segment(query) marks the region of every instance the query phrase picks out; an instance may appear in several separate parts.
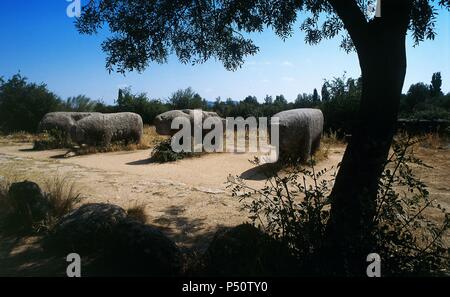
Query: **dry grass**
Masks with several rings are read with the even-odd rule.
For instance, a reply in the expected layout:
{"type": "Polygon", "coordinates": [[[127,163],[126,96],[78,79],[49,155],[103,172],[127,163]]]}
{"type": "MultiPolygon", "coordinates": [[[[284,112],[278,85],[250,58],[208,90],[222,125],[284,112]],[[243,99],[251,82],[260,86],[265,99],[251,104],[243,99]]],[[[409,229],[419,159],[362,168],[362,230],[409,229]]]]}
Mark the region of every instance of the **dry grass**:
{"type": "Polygon", "coordinates": [[[334,132],[327,132],[329,133],[324,133],[321,140],[321,144],[319,148],[314,154],[313,159],[315,162],[319,162],[328,159],[330,149],[333,147],[340,147],[345,146],[345,144],[344,140],[338,138],[336,133],[334,132]]]}
{"type": "Polygon", "coordinates": [[[328,147],[335,146],[343,146],[346,144],[344,140],[339,138],[338,137],[336,132],[334,132],[330,131],[330,132],[323,133],[323,135],[321,141],[321,145],[328,147]]]}
{"type": "Polygon", "coordinates": [[[439,150],[445,150],[450,148],[450,141],[449,137],[445,135],[441,135],[437,133],[429,133],[418,135],[411,135],[406,132],[401,132],[394,136],[394,140],[399,141],[408,141],[413,143],[409,149],[415,151],[415,152],[420,151],[427,152],[427,154],[431,154],[430,157],[434,154],[439,150]]]}
{"type": "Polygon", "coordinates": [[[428,133],[418,139],[421,141],[419,143],[421,147],[432,149],[443,149],[449,146],[449,140],[447,137],[439,135],[438,133],[428,133]]]}
{"type": "Polygon", "coordinates": [[[77,155],[83,155],[101,153],[111,152],[126,151],[145,150],[151,148],[155,146],[160,142],[168,138],[168,137],[157,134],[155,126],[149,126],[144,126],[143,135],[140,143],[134,144],[114,143],[110,145],[105,147],[101,147],[85,146],[75,149],[74,152],[77,155]]]}
{"type": "Polygon", "coordinates": [[[145,145],[148,147],[153,147],[158,143],[163,140],[168,138],[168,136],[164,136],[160,135],[156,132],[156,130],[155,126],[146,126],[148,125],[144,126],[144,131],[141,143],[143,144],[141,145],[145,145]]]}
{"type": "Polygon", "coordinates": [[[36,141],[42,140],[46,137],[45,136],[41,134],[34,134],[21,131],[23,132],[16,132],[9,134],[4,134],[0,133],[0,145],[10,145],[19,144],[32,143],[36,141]]]}
{"type": "Polygon", "coordinates": [[[328,159],[329,153],[329,152],[331,145],[326,145],[322,144],[312,157],[312,158],[316,163],[324,160],[328,159]]]}
{"type": "MultiPolygon", "coordinates": [[[[34,222],[31,231],[36,233],[45,232],[51,229],[61,217],[72,211],[81,201],[82,197],[81,193],[73,180],[64,176],[57,175],[55,176],[47,177],[37,182],[43,191],[49,202],[49,210],[45,219],[38,222],[34,222]]],[[[0,230],[18,232],[30,230],[22,230],[22,225],[17,217],[17,211],[8,194],[9,188],[12,183],[23,181],[19,174],[15,174],[13,169],[10,173],[6,174],[2,171],[2,176],[0,180],[0,220],[8,230],[0,230]]]]}
{"type": "MultiPolygon", "coordinates": [[[[83,155],[99,153],[123,151],[145,150],[146,149],[152,148],[161,141],[167,139],[167,137],[157,134],[154,126],[145,125],[141,142],[137,144],[114,143],[106,147],[99,147],[85,146],[74,148],[66,147],[77,155],[83,155]]],[[[60,147],[51,147],[55,142],[50,135],[45,133],[39,134],[34,134],[26,132],[18,132],[6,135],[0,133],[0,145],[10,145],[34,143],[42,144],[42,149],[51,149],[62,148],[60,147]],[[44,147],[48,143],[48,148],[44,147]]]]}
{"type": "Polygon", "coordinates": [[[11,182],[11,180],[6,177],[2,176],[0,179],[0,217],[6,214],[8,214],[7,213],[11,206],[8,200],[8,192],[11,182]]]}
{"type": "Polygon", "coordinates": [[[71,211],[80,203],[82,199],[82,195],[74,181],[64,176],[57,175],[44,181],[43,190],[46,194],[52,206],[52,216],[58,218],[63,216],[71,211]]]}
{"type": "Polygon", "coordinates": [[[143,204],[137,204],[127,209],[127,213],[128,217],[134,220],[143,224],[147,223],[147,216],[145,210],[145,205],[143,204]]]}

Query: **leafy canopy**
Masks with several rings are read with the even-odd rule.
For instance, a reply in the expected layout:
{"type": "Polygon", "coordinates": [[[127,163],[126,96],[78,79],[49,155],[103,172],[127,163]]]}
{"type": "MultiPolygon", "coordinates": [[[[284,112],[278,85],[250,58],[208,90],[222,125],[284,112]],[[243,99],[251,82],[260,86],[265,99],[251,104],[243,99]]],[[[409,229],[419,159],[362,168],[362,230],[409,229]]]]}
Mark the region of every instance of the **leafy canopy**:
{"type": "MultiPolygon", "coordinates": [[[[102,43],[103,50],[107,53],[107,68],[111,71],[125,72],[134,70],[143,71],[150,62],[165,63],[169,55],[174,53],[183,63],[202,63],[211,58],[221,61],[228,70],[235,70],[242,65],[246,56],[255,54],[259,49],[246,33],[261,32],[267,28],[273,29],[276,34],[283,39],[290,37],[293,33],[299,16],[303,18],[299,28],[306,33],[305,41],[310,44],[316,44],[322,40],[342,35],[341,46],[348,51],[353,48],[353,42],[347,31],[351,26],[361,27],[374,22],[368,7],[374,7],[376,0],[353,0],[349,1],[333,0],[182,0],[173,1],[151,0],[91,0],[83,8],[82,14],[76,23],[79,32],[86,34],[95,34],[101,29],[107,26],[112,34],[102,43]]],[[[435,35],[434,28],[438,5],[450,9],[450,0],[399,0],[406,5],[412,4],[409,26],[416,44],[427,38],[433,39],[435,35]]],[[[391,1],[381,0],[383,5],[391,1]]]]}

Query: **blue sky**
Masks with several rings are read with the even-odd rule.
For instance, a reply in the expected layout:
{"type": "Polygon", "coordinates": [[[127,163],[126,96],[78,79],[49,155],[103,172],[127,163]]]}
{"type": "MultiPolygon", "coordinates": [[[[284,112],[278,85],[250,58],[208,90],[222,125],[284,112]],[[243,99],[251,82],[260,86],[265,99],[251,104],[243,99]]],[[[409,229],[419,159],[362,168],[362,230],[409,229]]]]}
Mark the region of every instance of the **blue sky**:
{"type": "MultiPolygon", "coordinates": [[[[253,35],[256,44],[261,48],[257,55],[247,58],[247,63],[240,69],[234,72],[226,71],[220,62],[211,61],[201,65],[190,66],[181,64],[175,57],[171,57],[168,63],[163,65],[153,64],[143,74],[129,73],[125,76],[113,73],[109,74],[105,67],[105,55],[101,50],[101,42],[104,36],[93,36],[79,35],[73,24],[73,20],[66,15],[67,0],[0,0],[0,75],[7,78],[19,71],[33,82],[45,82],[50,89],[63,98],[81,94],[110,103],[116,98],[118,87],[131,86],[134,92],[147,92],[151,98],[167,98],[175,90],[191,86],[204,97],[211,100],[219,96],[239,100],[248,95],[256,95],[261,102],[266,94],[272,95],[283,94],[290,101],[294,100],[298,93],[311,93],[314,88],[320,88],[324,79],[340,76],[346,71],[349,77],[358,77],[360,73],[356,54],[347,54],[338,47],[339,40],[325,41],[315,47],[304,44],[304,35],[298,30],[293,37],[284,42],[270,31],[253,35]]],[[[411,38],[407,42],[408,68],[404,91],[413,83],[421,81],[429,83],[432,73],[440,71],[443,78],[443,92],[450,92],[450,13],[442,10],[437,20],[438,35],[434,41],[427,41],[413,49],[411,38]]]]}

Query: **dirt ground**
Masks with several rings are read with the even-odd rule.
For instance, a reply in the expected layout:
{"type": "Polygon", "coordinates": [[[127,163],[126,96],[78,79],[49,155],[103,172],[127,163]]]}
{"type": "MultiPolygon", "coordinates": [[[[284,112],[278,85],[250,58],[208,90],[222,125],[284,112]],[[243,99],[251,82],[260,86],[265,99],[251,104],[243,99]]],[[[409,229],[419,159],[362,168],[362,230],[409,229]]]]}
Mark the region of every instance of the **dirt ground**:
{"type": "MultiPolygon", "coordinates": [[[[240,204],[237,198],[233,198],[226,186],[228,175],[245,177],[249,185],[261,188],[264,184],[264,176],[250,161],[255,155],[250,153],[234,154],[229,153],[211,154],[162,164],[149,162],[150,151],[146,150],[142,151],[118,152],[63,158],[65,150],[31,151],[31,145],[0,146],[0,175],[10,175],[12,171],[22,179],[27,179],[38,182],[54,175],[72,178],[85,198],[82,203],[99,202],[113,203],[125,208],[144,204],[150,223],[160,227],[179,244],[189,246],[201,246],[208,237],[203,235],[215,232],[219,226],[234,226],[247,221],[247,213],[240,211],[240,204]]],[[[329,152],[330,157],[318,166],[322,167],[330,167],[337,164],[342,157],[343,148],[336,148],[329,152]]]]}
{"type": "MultiPolygon", "coordinates": [[[[234,226],[248,221],[248,214],[240,209],[240,204],[237,198],[233,198],[225,185],[229,174],[245,178],[250,185],[260,187],[264,185],[263,174],[248,161],[255,156],[249,153],[237,154],[211,154],[164,164],[149,162],[150,150],[123,152],[118,152],[62,158],[66,151],[62,150],[40,151],[31,151],[32,144],[0,145],[0,178],[14,174],[21,179],[28,179],[39,183],[52,176],[64,176],[74,180],[84,198],[82,203],[99,202],[113,203],[126,208],[144,204],[149,223],[158,227],[180,246],[194,248],[200,251],[204,249],[216,230],[224,226],[234,226]]],[[[415,153],[434,169],[418,169],[417,173],[429,187],[431,197],[437,200],[445,209],[450,209],[450,149],[447,147],[439,149],[418,148],[415,153]]],[[[35,250],[35,238],[29,238],[24,241],[4,240],[0,252],[0,259],[19,253],[25,244],[35,250]]],[[[328,157],[317,165],[318,169],[334,167],[341,161],[345,146],[337,145],[329,148],[328,157]]],[[[22,258],[22,272],[33,265],[22,258]]],[[[18,271],[0,269],[0,274],[14,274],[18,271]]],[[[13,265],[9,259],[3,265],[13,265]]]]}

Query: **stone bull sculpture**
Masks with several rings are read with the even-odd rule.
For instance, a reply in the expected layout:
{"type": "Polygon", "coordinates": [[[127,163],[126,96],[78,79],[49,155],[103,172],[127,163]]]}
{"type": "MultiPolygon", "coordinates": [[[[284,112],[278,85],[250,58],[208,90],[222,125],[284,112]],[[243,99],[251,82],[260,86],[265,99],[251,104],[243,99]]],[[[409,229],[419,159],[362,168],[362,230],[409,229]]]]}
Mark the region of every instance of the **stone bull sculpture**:
{"type": "Polygon", "coordinates": [[[38,132],[40,133],[45,132],[49,132],[55,130],[62,132],[66,136],[70,137],[72,127],[76,125],[76,122],[84,118],[98,113],[90,112],[52,112],[46,114],[40,122],[38,126],[38,132]]]}
{"type": "MultiPolygon", "coordinates": [[[[184,110],[174,110],[163,113],[159,115],[155,118],[154,123],[156,128],[156,132],[161,135],[173,136],[177,131],[176,129],[171,129],[171,125],[173,120],[178,117],[184,118],[188,119],[191,124],[192,129],[194,129],[194,114],[195,110],[186,109],[184,110]]],[[[198,113],[201,114],[201,122],[197,124],[202,125],[205,119],[212,117],[221,121],[224,129],[226,125],[225,119],[220,118],[217,113],[213,112],[202,111],[198,110],[198,113]]],[[[209,130],[202,129],[203,133],[207,133],[209,130]]]]}
{"type": "Polygon", "coordinates": [[[125,112],[127,113],[101,114],[94,114],[77,121],[76,125],[72,127],[71,132],[72,141],[82,144],[106,146],[112,143],[110,142],[122,141],[126,143],[139,143],[142,137],[143,131],[143,123],[142,118],[138,114],[125,112]]]}
{"type": "Polygon", "coordinates": [[[296,109],[283,111],[272,116],[279,118],[279,157],[282,159],[299,159],[303,161],[307,160],[320,146],[321,135],[323,131],[324,119],[322,112],[318,109],[311,109],[306,108],[302,109],[296,109]]]}
{"type": "Polygon", "coordinates": [[[39,124],[38,131],[41,132],[57,130],[63,133],[63,136],[70,140],[79,144],[98,145],[108,145],[116,141],[122,141],[128,143],[137,143],[141,140],[143,132],[143,123],[140,115],[133,113],[121,113],[105,114],[94,112],[53,112],[45,115],[39,124]]]}

